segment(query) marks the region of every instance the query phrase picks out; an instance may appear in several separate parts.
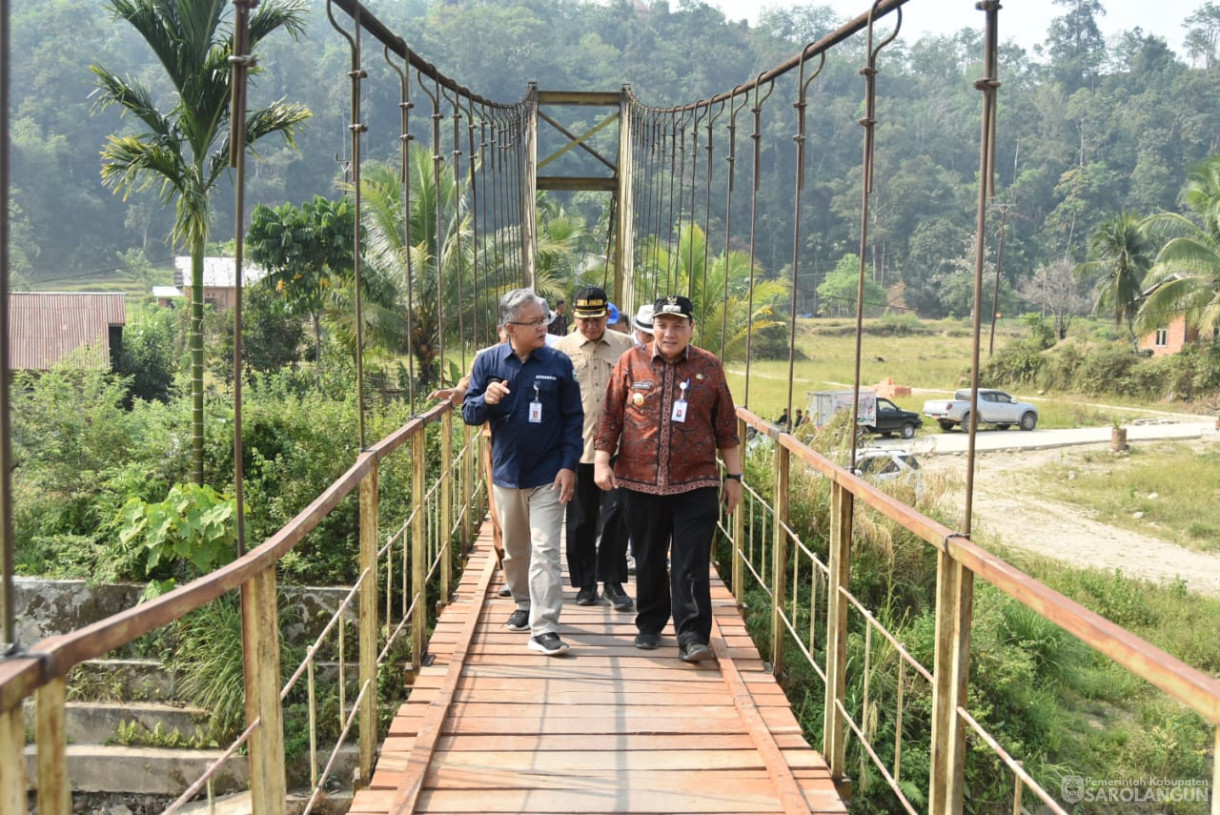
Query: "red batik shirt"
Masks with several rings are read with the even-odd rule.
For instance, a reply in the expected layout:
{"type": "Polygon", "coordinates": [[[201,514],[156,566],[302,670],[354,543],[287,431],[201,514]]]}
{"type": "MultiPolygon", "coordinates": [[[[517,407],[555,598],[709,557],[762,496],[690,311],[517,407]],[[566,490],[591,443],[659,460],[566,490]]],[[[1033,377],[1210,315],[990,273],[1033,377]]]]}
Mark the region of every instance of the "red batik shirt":
{"type": "Polygon", "coordinates": [[[596,432],[595,450],[619,453],[614,470],[620,485],[634,491],[662,495],[677,494],[704,487],[719,487],[720,479],[717,463],[717,450],[739,446],[735,408],[720,361],[710,352],[688,345],[679,361],[670,363],[653,351],[653,343],[627,350],[616,363],[606,394],[603,415],[596,432]],[[684,382],[687,405],[685,422],[673,421],[674,404],[682,395],[684,382]]]}

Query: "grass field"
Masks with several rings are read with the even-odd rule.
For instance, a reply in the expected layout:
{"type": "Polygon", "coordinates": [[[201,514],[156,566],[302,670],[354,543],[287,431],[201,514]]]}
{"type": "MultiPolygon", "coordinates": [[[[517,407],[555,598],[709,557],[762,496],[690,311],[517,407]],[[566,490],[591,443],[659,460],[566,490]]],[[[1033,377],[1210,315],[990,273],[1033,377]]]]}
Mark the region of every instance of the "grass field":
{"type": "Polygon", "coordinates": [[[1220,551],[1220,450],[1210,447],[1199,452],[1184,444],[1159,446],[1148,451],[1142,446],[1133,447],[1129,456],[1117,457],[1105,450],[1084,453],[1078,463],[1053,465],[1040,481],[1051,498],[1091,510],[1099,522],[1160,538],[1190,548],[1205,551],[1220,551]]]}

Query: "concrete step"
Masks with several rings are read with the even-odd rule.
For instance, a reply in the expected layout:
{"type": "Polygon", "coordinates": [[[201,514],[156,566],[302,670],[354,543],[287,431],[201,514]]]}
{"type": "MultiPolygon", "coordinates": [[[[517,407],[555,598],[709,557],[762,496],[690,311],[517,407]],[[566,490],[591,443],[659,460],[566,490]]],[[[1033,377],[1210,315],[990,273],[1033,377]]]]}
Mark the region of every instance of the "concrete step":
{"type": "MultiPolygon", "coordinates": [[[[138,727],[136,741],[148,741],[158,731],[168,737],[176,728],[184,739],[194,738],[197,734],[206,734],[208,715],[203,709],[176,705],[142,702],[67,702],[65,709],[65,726],[67,743],[75,745],[114,743],[119,737],[120,724],[129,729],[134,722],[138,727]]],[[[24,711],[26,728],[32,732],[34,725],[34,709],[32,702],[26,705],[24,711]]]]}
{"type": "MultiPolygon", "coordinates": [[[[107,793],[145,795],[179,795],[206,771],[209,766],[223,755],[223,751],[70,744],[66,749],[68,776],[72,792],[107,793]]],[[[248,757],[235,755],[226,760],[213,782],[214,795],[238,794],[248,790],[248,757]]],[[[358,763],[358,748],[351,744],[341,750],[327,785],[327,797],[341,796],[350,789],[354,770],[358,763]]],[[[289,761],[286,771],[289,790],[307,790],[310,786],[309,756],[303,755],[289,761]]],[[[28,744],[25,749],[29,790],[37,789],[36,747],[28,744]]],[[[319,767],[324,766],[326,756],[320,756],[319,767]]]]}
{"type": "MultiPolygon", "coordinates": [[[[68,777],[73,791],[167,795],[178,795],[204,773],[207,767],[221,757],[222,750],[182,750],[161,748],[88,745],[69,745],[66,749],[68,777]]],[[[213,787],[218,795],[248,789],[248,766],[245,756],[231,756],[215,777],[213,787]]],[[[36,748],[31,745],[25,748],[29,789],[37,789],[36,748]]]]}
{"type": "Polygon", "coordinates": [[[118,700],[164,702],[175,699],[175,682],[172,673],[165,668],[158,659],[104,659],[84,662],[77,666],[69,676],[72,698],[83,701],[97,701],[118,700]]]}

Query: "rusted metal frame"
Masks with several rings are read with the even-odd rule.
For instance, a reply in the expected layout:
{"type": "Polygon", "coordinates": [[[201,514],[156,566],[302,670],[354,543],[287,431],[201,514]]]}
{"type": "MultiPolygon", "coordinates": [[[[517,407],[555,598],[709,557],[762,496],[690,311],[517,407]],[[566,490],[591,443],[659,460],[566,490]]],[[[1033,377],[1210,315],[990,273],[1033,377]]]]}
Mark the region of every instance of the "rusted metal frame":
{"type": "MultiPolygon", "coordinates": [[[[750,271],[747,299],[746,360],[751,359],[755,273],[756,275],[756,244],[758,193],[760,188],[761,142],[761,116],[762,106],[774,92],[775,86],[773,82],[768,85],[766,96],[759,97],[761,83],[755,85],[751,111],[753,115],[753,130],[751,136],[753,144],[753,175],[752,184],[749,265],[750,271]]],[[[750,367],[747,363],[745,375],[743,405],[748,407],[750,394],[750,367]]]]}
{"type": "MultiPolygon", "coordinates": [[[[710,111],[704,107],[696,110],[691,130],[690,219],[688,245],[686,256],[688,283],[687,297],[693,300],[694,296],[696,278],[693,253],[694,228],[696,224],[696,196],[697,186],[696,181],[699,149],[698,148],[698,137],[701,119],[706,117],[710,111]]],[[[704,243],[706,251],[706,233],[704,243]]]]}
{"type": "Polygon", "coordinates": [[[613,290],[627,316],[634,313],[637,305],[636,301],[633,258],[635,241],[634,230],[634,145],[632,139],[632,112],[624,101],[625,95],[621,93],[617,94],[618,115],[618,140],[616,158],[616,192],[612,198],[614,238],[613,246],[615,261],[613,290]]]}
{"type": "Polygon", "coordinates": [[[850,451],[850,470],[855,468],[859,429],[859,393],[861,385],[861,371],[865,280],[867,264],[869,204],[873,188],[873,171],[875,144],[877,58],[881,50],[896,38],[901,28],[902,16],[901,8],[897,12],[895,28],[889,36],[874,46],[874,15],[883,0],[876,0],[869,14],[867,30],[867,64],[860,72],[866,80],[865,115],[858,123],[864,127],[863,168],[861,204],[859,267],[857,285],[856,322],[853,391],[851,412],[852,440],[850,451]]]}
{"type": "Polygon", "coordinates": [[[845,778],[845,748],[847,737],[847,719],[843,707],[846,696],[846,672],[848,625],[848,600],[853,524],[854,494],[841,484],[835,481],[831,486],[830,536],[829,545],[829,581],[827,597],[826,688],[823,733],[823,753],[829,765],[831,776],[837,783],[845,778]]]}
{"type": "MultiPolygon", "coordinates": [[[[726,201],[725,210],[726,216],[724,251],[726,267],[723,283],[723,303],[728,303],[728,267],[731,248],[732,228],[732,205],[735,186],[736,146],[736,122],[738,113],[748,104],[749,98],[748,94],[743,94],[741,103],[735,103],[735,93],[727,98],[730,111],[730,116],[727,128],[729,135],[729,151],[726,157],[728,168],[726,184],[726,201]]],[[[722,314],[719,356],[723,359],[725,355],[727,339],[727,308],[722,308],[722,314]]]]}
{"type": "Polygon", "coordinates": [[[409,130],[410,112],[414,107],[410,97],[410,67],[408,62],[401,70],[391,58],[391,49],[385,45],[383,52],[387,64],[400,78],[400,179],[402,202],[404,241],[406,247],[404,262],[406,271],[407,305],[406,321],[407,325],[408,391],[409,404],[414,408],[415,403],[414,330],[415,309],[414,304],[415,277],[412,258],[410,234],[411,216],[410,205],[411,201],[410,144],[414,139],[409,130]]]}
{"type": "MultiPolygon", "coordinates": [[[[463,113],[459,98],[451,98],[444,89],[440,89],[441,96],[450,104],[453,122],[452,143],[452,170],[454,189],[453,217],[451,235],[454,244],[453,251],[457,262],[456,297],[459,345],[460,371],[466,371],[466,353],[467,339],[464,323],[464,307],[465,272],[461,238],[463,191],[461,185],[461,158],[463,154],[460,142],[461,121],[463,113]]],[[[443,291],[437,298],[443,301],[443,291]]],[[[447,361],[442,357],[442,367],[447,361]]]]}
{"type": "MultiPolygon", "coordinates": [[[[379,467],[375,462],[359,485],[359,529],[361,580],[359,614],[359,680],[362,687],[376,687],[377,682],[379,621],[378,608],[379,490],[379,467]]],[[[371,778],[377,743],[377,693],[365,693],[361,698],[359,716],[361,724],[359,742],[359,784],[366,787],[371,778]]]]}
{"type": "Polygon", "coordinates": [[[956,815],[962,812],[965,762],[965,729],[958,713],[958,708],[964,708],[968,699],[969,648],[972,619],[974,573],[960,563],[948,551],[940,551],[938,557],[935,632],[935,645],[929,802],[929,812],[939,815],[956,815]]]}
{"type": "Polygon", "coordinates": [[[772,540],[772,597],[770,642],[771,654],[771,673],[778,677],[785,673],[785,661],[784,657],[785,637],[784,605],[787,593],[788,547],[787,523],[789,515],[790,455],[784,447],[776,447],[773,456],[773,508],[774,520],[772,540]]]}
{"type": "MultiPolygon", "coordinates": [[[[733,516],[732,549],[731,575],[733,592],[739,612],[744,611],[746,594],[744,585],[745,567],[744,569],[745,549],[744,545],[745,537],[745,525],[746,507],[741,507],[733,516]]],[[[746,423],[739,418],[737,422],[738,436],[741,440],[746,438],[746,423]]]]}
{"type": "MultiPolygon", "coordinates": [[[[415,512],[411,538],[411,551],[412,599],[411,626],[412,660],[410,674],[412,680],[422,670],[426,653],[427,608],[424,600],[426,590],[425,579],[426,541],[425,512],[415,512]]],[[[414,436],[412,458],[412,493],[418,506],[423,506],[426,489],[426,443],[425,434],[421,433],[414,436]]]]}
{"type": "Polygon", "coordinates": [[[247,84],[249,70],[257,65],[257,60],[249,51],[249,17],[251,8],[257,6],[259,0],[233,0],[235,11],[231,55],[228,60],[231,66],[230,89],[230,165],[235,171],[235,275],[233,345],[233,383],[234,413],[233,436],[236,548],[237,555],[241,556],[246,551],[243,431],[243,320],[244,308],[243,286],[246,154],[247,84]]]}
{"type": "MultiPolygon", "coordinates": [[[[67,771],[66,748],[66,678],[59,677],[40,688],[35,693],[35,735],[37,747],[36,761],[38,784],[37,801],[39,813],[66,815],[72,811],[72,795],[67,771]]],[[[15,812],[26,810],[23,800],[20,810],[5,810],[15,812]]],[[[24,756],[24,749],[19,747],[17,755],[24,756]]]]}
{"type": "Polygon", "coordinates": [[[975,247],[974,289],[972,323],[970,412],[968,426],[968,439],[962,531],[967,538],[972,534],[973,498],[980,375],[983,275],[986,247],[987,204],[989,193],[993,194],[994,138],[998,82],[998,22],[999,0],[983,0],[976,5],[986,13],[986,32],[984,40],[984,57],[985,75],[974,84],[983,95],[975,247]]]}
{"type": "Polygon", "coordinates": [[[362,53],[361,36],[364,29],[363,8],[357,1],[352,12],[353,33],[349,34],[341,28],[332,13],[332,4],[337,4],[340,0],[327,0],[327,13],[332,25],[348,42],[350,54],[350,69],[348,74],[351,84],[350,119],[348,127],[351,140],[351,188],[354,212],[353,243],[353,268],[356,323],[356,360],[359,448],[365,450],[367,442],[366,433],[363,355],[364,323],[362,284],[362,181],[361,134],[367,131],[367,126],[361,122],[362,110],[361,82],[368,76],[362,68],[362,53]]]}
{"type": "Polygon", "coordinates": [[[1070,815],[1041,786],[1024,768],[1021,762],[1017,760],[997,742],[969,712],[962,708],[957,712],[975,733],[1013,773],[1015,781],[1014,802],[1014,815],[1020,815],[1021,792],[1023,787],[1028,787],[1050,811],[1062,815],[1070,815]]]}
{"type": "Polygon", "coordinates": [[[787,401],[785,415],[793,416],[793,386],[795,382],[795,349],[799,263],[801,255],[801,206],[805,180],[807,140],[806,125],[807,95],[809,84],[819,76],[825,65],[825,52],[821,54],[817,69],[806,80],[805,73],[805,52],[802,52],[797,84],[798,96],[794,106],[797,112],[797,132],[793,137],[796,144],[796,173],[794,199],[793,249],[791,279],[791,303],[789,323],[789,345],[787,401]]]}
{"type": "MultiPolygon", "coordinates": [[[[11,382],[9,329],[10,325],[10,250],[9,245],[10,227],[8,206],[0,212],[0,658],[10,656],[18,647],[15,632],[15,605],[13,578],[15,557],[12,518],[11,382]]],[[[10,48],[10,16],[8,0],[0,0],[0,200],[9,201],[10,179],[10,61],[12,52],[10,48]]],[[[5,808],[8,792],[0,785],[0,810],[5,808]]],[[[24,787],[24,767],[20,786],[24,787]]],[[[0,731],[6,726],[0,719],[0,731]]],[[[0,766],[0,778],[5,770],[0,766]]]]}
{"type": "MultiPolygon", "coordinates": [[[[681,246],[681,234],[685,204],[685,192],[687,157],[686,136],[688,119],[683,117],[680,124],[676,143],[678,151],[676,199],[677,219],[674,225],[674,239],[676,246],[670,257],[674,278],[668,294],[675,294],[681,286],[681,276],[687,277],[689,287],[689,271],[686,265],[689,261],[689,257],[684,257],[681,246]]],[[[691,111],[691,116],[697,120],[699,108],[691,111]]]]}
{"type": "Polygon", "coordinates": [[[537,116],[552,126],[569,140],[567,144],[538,163],[539,171],[571,150],[578,147],[598,160],[613,172],[617,169],[615,165],[587,144],[587,140],[606,127],[618,120],[619,116],[618,110],[609,115],[595,126],[578,135],[573,133],[540,109],[537,116]]]}
{"type": "Polygon", "coordinates": [[[538,149],[538,108],[536,83],[530,83],[530,90],[527,98],[525,115],[522,124],[524,129],[522,149],[518,150],[519,160],[518,187],[520,191],[520,213],[522,232],[523,263],[525,267],[525,276],[531,289],[536,289],[537,220],[536,216],[538,149]]]}
{"type": "Polygon", "coordinates": [[[280,694],[280,660],[275,568],[266,568],[249,581],[242,605],[246,722],[253,729],[250,735],[248,756],[251,800],[254,815],[268,815],[285,812],[286,784],[282,712],[280,694]],[[254,727],[256,720],[261,726],[254,727]]]}
{"type": "MultiPolygon", "coordinates": [[[[705,149],[707,153],[705,176],[705,206],[703,228],[705,238],[701,289],[703,293],[699,324],[699,344],[703,346],[703,334],[705,329],[707,306],[710,295],[707,285],[707,281],[711,240],[710,235],[710,205],[712,193],[711,189],[713,174],[714,144],[713,140],[714,124],[724,111],[725,103],[721,102],[714,114],[709,112],[706,123],[707,132],[705,149]]],[[[727,254],[726,256],[726,281],[727,277],[727,254]]]]}

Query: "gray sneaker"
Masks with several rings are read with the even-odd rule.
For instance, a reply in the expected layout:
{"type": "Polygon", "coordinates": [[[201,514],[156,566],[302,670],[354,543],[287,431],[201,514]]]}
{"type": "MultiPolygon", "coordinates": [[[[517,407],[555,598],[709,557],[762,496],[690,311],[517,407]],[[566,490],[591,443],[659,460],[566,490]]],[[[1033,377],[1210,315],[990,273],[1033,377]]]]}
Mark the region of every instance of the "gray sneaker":
{"type": "Polygon", "coordinates": [[[510,616],[505,624],[505,628],[511,631],[522,632],[530,630],[529,617],[529,609],[516,609],[510,616]]]}
{"type": "Polygon", "coordinates": [[[529,643],[529,648],[549,656],[556,656],[568,652],[569,646],[563,642],[557,633],[553,632],[548,632],[543,634],[532,637],[529,643]]]}

